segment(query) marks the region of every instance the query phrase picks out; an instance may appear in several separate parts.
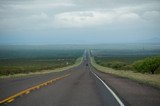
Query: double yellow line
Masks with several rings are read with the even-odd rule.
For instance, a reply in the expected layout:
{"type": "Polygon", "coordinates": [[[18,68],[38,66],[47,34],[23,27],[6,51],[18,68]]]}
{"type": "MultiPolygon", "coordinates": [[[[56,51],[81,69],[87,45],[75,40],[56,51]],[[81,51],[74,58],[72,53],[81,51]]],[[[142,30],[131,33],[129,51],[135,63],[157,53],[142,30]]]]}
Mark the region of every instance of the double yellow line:
{"type": "Polygon", "coordinates": [[[42,87],[52,83],[56,81],[69,76],[71,74],[66,74],[66,75],[52,79],[43,83],[39,84],[24,90],[19,92],[19,93],[16,94],[6,98],[6,99],[0,101],[0,104],[7,103],[9,103],[15,100],[15,98],[16,98],[25,94],[27,94],[34,90],[38,89],[42,87]]]}

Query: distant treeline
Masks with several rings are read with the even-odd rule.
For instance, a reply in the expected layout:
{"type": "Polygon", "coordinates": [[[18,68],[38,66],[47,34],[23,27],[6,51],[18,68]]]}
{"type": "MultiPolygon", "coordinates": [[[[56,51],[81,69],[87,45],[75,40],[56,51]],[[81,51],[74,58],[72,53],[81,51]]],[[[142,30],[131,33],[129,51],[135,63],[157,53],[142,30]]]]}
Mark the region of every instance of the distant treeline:
{"type": "Polygon", "coordinates": [[[68,50],[70,49],[64,50],[39,50],[35,49],[31,50],[19,49],[21,50],[0,50],[0,59],[12,59],[21,58],[25,58],[29,59],[30,58],[36,58],[36,59],[40,58],[40,59],[44,58],[44,59],[48,58],[48,59],[52,58],[56,59],[55,58],[59,59],[60,58],[76,58],[82,56],[82,53],[85,51],[81,49],[80,50],[76,49],[78,50],[68,50]]]}

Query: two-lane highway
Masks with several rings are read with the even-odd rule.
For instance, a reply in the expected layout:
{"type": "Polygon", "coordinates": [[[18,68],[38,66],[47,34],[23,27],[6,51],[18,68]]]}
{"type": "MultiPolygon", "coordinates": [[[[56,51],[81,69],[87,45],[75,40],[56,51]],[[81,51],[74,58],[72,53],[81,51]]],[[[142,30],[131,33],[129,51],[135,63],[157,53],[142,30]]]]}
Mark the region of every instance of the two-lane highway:
{"type": "Polygon", "coordinates": [[[43,83],[55,78],[68,74],[70,75],[66,77],[51,83],[38,89],[32,91],[17,97],[15,97],[13,101],[11,101],[4,103],[4,105],[15,106],[59,106],[63,105],[68,106],[101,106],[106,105],[115,106],[119,106],[119,104],[115,98],[110,91],[108,91],[101,81],[90,71],[90,66],[88,62],[88,60],[84,60],[81,65],[72,69],[64,71],[64,72],[48,74],[29,77],[12,79],[2,80],[0,81],[1,85],[1,89],[0,92],[1,96],[1,100],[18,93],[33,86],[43,83]]]}
{"type": "Polygon", "coordinates": [[[119,106],[128,105],[141,106],[146,105],[150,106],[151,104],[155,105],[155,106],[159,104],[160,92],[159,90],[149,87],[143,85],[143,87],[135,82],[129,80],[106,74],[96,71],[90,64],[88,55],[86,59],[85,56],[82,64],[76,67],[62,72],[54,73],[39,75],[25,77],[21,78],[17,78],[1,79],[0,82],[0,100],[2,101],[8,98],[10,98],[1,105],[12,106],[119,106]],[[131,91],[131,88],[136,90],[131,91]],[[136,97],[141,95],[141,98],[136,97]],[[143,92],[142,90],[146,91],[148,92],[143,92]],[[140,91],[135,91],[138,89],[140,91]],[[21,95],[14,96],[18,94],[21,95]],[[150,98],[155,97],[152,99],[150,98]]]}

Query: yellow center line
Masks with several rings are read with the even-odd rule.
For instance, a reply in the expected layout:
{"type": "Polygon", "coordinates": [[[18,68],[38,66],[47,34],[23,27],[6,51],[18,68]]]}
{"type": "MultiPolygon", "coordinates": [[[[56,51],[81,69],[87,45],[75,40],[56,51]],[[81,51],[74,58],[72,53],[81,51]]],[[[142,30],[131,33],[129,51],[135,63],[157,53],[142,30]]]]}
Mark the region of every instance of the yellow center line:
{"type": "Polygon", "coordinates": [[[66,75],[52,79],[43,83],[36,85],[27,89],[23,90],[18,93],[8,97],[7,98],[0,101],[0,104],[7,103],[9,103],[15,100],[15,98],[16,98],[22,95],[30,93],[32,90],[39,89],[41,87],[45,86],[54,82],[63,78],[70,76],[72,74],[66,74],[66,75]]]}
{"type": "Polygon", "coordinates": [[[11,99],[6,102],[9,103],[15,100],[13,99],[11,99]]]}

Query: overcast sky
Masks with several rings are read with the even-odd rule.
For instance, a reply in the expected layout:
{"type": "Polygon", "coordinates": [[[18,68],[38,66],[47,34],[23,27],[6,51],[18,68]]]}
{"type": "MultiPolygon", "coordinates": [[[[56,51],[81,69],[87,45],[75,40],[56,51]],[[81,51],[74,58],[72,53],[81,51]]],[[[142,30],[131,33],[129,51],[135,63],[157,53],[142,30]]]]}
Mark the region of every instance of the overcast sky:
{"type": "Polygon", "coordinates": [[[115,43],[143,43],[147,42],[152,43],[156,43],[160,41],[160,0],[0,0],[0,44],[80,44],[115,43]]]}

